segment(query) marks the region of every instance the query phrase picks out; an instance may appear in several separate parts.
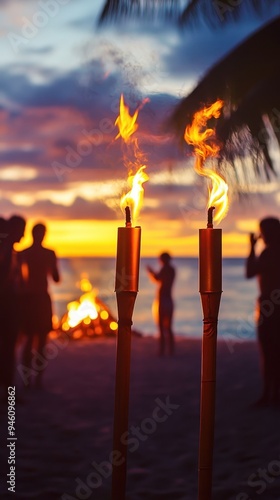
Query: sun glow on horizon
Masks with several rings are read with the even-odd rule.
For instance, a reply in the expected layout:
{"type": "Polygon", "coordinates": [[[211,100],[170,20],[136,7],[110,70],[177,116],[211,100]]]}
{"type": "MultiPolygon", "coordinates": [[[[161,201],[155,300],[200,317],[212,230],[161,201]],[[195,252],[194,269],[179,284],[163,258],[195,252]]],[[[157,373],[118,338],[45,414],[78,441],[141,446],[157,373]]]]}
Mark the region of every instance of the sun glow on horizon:
{"type": "MultiPolygon", "coordinates": [[[[48,220],[47,225],[47,233],[43,245],[54,250],[59,258],[82,257],[116,257],[116,245],[117,227],[124,221],[112,220],[101,221],[97,220],[48,220]]],[[[198,235],[196,229],[196,224],[192,225],[191,234],[182,236],[182,220],[168,220],[152,221],[143,217],[141,221],[141,226],[143,230],[142,236],[141,253],[142,257],[158,256],[165,249],[169,249],[175,257],[197,257],[198,251],[198,235]]],[[[224,231],[223,242],[223,253],[225,257],[245,257],[248,252],[248,232],[255,230],[254,221],[247,220],[246,232],[240,232],[237,227],[229,232],[224,231]]],[[[31,229],[37,219],[29,219],[28,221],[25,235],[21,242],[15,245],[15,250],[21,250],[32,244],[31,229]]]]}

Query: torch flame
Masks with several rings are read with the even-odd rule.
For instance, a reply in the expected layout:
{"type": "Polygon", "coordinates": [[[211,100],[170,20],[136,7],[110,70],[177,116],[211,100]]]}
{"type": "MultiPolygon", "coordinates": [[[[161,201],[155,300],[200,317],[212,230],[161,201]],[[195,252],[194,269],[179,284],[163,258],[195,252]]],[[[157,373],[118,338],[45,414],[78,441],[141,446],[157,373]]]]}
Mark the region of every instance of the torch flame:
{"type": "Polygon", "coordinates": [[[138,110],[136,110],[133,116],[130,116],[128,106],[125,105],[124,100],[123,93],[120,99],[120,113],[115,122],[115,125],[119,127],[119,132],[115,139],[122,137],[125,142],[129,142],[130,138],[137,129],[138,125],[136,122],[138,115],[138,110]]]}
{"type": "Polygon", "coordinates": [[[139,213],[143,203],[144,190],[142,184],[148,180],[149,178],[147,174],[144,170],[147,166],[141,166],[138,170],[135,175],[130,174],[128,177],[128,183],[131,189],[128,193],[122,196],[120,204],[122,210],[124,211],[125,207],[128,206],[130,207],[132,213],[131,214],[133,219],[136,219],[139,213]]]}
{"type": "Polygon", "coordinates": [[[228,209],[228,198],[227,194],[228,190],[228,186],[222,176],[216,172],[208,168],[204,168],[204,163],[207,158],[217,156],[220,149],[219,145],[215,141],[215,130],[210,128],[203,130],[206,126],[208,120],[213,117],[218,119],[223,104],[223,100],[218,100],[209,107],[205,107],[201,110],[195,113],[192,124],[186,127],[184,138],[190,144],[194,146],[194,151],[196,156],[196,160],[194,168],[198,174],[210,178],[212,182],[212,186],[209,192],[208,208],[214,205],[215,209],[214,219],[218,224],[225,216],[228,209]],[[211,139],[211,143],[208,143],[209,139],[211,139]]]}
{"type": "Polygon", "coordinates": [[[120,100],[120,110],[119,115],[114,124],[119,128],[119,132],[115,139],[121,137],[128,146],[129,146],[135,160],[135,170],[137,169],[135,175],[132,171],[131,166],[134,162],[130,161],[125,162],[129,165],[130,172],[127,179],[129,187],[131,188],[129,192],[121,197],[120,205],[122,210],[124,211],[127,205],[130,208],[132,219],[136,219],[139,213],[143,203],[144,190],[142,184],[149,179],[147,173],[143,170],[147,167],[141,163],[144,161],[143,155],[139,149],[137,138],[132,137],[135,132],[138,128],[138,124],[136,122],[139,110],[150,99],[145,99],[135,112],[133,116],[130,115],[128,106],[125,105],[123,95],[122,93],[120,100]]]}

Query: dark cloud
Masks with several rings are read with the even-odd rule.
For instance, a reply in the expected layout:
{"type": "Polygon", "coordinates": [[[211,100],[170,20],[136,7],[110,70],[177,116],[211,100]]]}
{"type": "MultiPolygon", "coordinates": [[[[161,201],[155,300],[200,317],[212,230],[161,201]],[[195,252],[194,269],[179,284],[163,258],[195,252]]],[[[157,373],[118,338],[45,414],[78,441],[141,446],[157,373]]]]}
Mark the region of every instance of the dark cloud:
{"type": "MultiPolygon", "coordinates": [[[[57,181],[56,171],[53,167],[54,162],[57,167],[66,170],[62,180],[67,179],[73,170],[94,169],[101,173],[112,169],[113,175],[124,175],[124,150],[122,142],[113,140],[118,132],[114,124],[118,112],[120,93],[117,93],[116,85],[121,79],[119,75],[113,74],[105,77],[102,62],[94,59],[88,67],[62,75],[46,75],[45,83],[37,84],[24,74],[19,72],[15,74],[11,67],[7,67],[0,84],[0,89],[5,97],[7,104],[6,132],[3,137],[6,141],[6,150],[0,153],[0,165],[5,166],[14,163],[41,168],[52,167],[54,180],[57,181]]],[[[176,161],[180,156],[176,146],[166,135],[163,128],[163,123],[177,100],[172,96],[167,94],[153,94],[139,112],[139,127],[138,131],[139,143],[148,164],[159,166],[166,161],[176,161]]],[[[141,99],[132,94],[124,98],[132,113],[141,103],[141,99]]]]}
{"type": "Polygon", "coordinates": [[[94,219],[99,220],[112,220],[116,219],[116,212],[108,208],[105,204],[100,201],[96,201],[90,202],[78,197],[70,207],[57,203],[55,204],[49,200],[39,201],[32,205],[19,207],[11,202],[10,199],[2,198],[0,202],[0,211],[1,215],[8,215],[14,213],[22,213],[23,216],[27,218],[32,217],[56,220],[69,220],[74,219],[78,220],[83,219],[90,220],[94,219]]]}
{"type": "Polygon", "coordinates": [[[21,148],[18,148],[1,151],[0,158],[1,165],[4,166],[11,164],[19,164],[23,166],[40,165],[42,161],[43,149],[38,147],[34,146],[28,150],[25,150],[21,148]]]}
{"type": "Polygon", "coordinates": [[[36,67],[29,66],[29,68],[18,65],[16,71],[13,65],[7,66],[2,69],[0,85],[0,91],[9,101],[22,106],[37,107],[62,106],[70,106],[91,113],[91,101],[96,101],[95,103],[101,110],[105,104],[105,112],[111,104],[108,101],[108,95],[112,95],[111,91],[117,87],[117,79],[115,75],[104,77],[104,69],[100,60],[93,60],[87,67],[71,71],[64,74],[54,74],[53,70],[42,69],[41,71],[36,67]],[[39,74],[45,82],[41,81],[39,85],[32,80],[32,73],[39,74]]]}

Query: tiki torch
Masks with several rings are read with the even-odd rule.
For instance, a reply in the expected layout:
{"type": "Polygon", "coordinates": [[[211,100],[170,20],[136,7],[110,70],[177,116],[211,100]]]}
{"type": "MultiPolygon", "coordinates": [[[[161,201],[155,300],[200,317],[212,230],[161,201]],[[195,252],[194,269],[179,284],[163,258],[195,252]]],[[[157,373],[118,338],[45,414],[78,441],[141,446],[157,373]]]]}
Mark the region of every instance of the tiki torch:
{"type": "Polygon", "coordinates": [[[206,128],[207,120],[220,117],[220,111],[224,102],[218,99],[215,103],[195,113],[192,124],[185,129],[185,140],[195,148],[196,159],[194,168],[197,173],[210,179],[213,186],[209,191],[207,228],[199,230],[199,285],[203,314],[203,329],[201,367],[200,425],[199,454],[198,500],[212,500],[212,470],[214,435],[215,407],[216,372],[217,322],[222,290],[222,230],[213,228],[213,213],[215,209],[215,220],[219,223],[226,214],[228,207],[228,199],[227,195],[228,187],[222,176],[212,169],[203,167],[205,160],[210,157],[216,157],[219,152],[220,146],[215,139],[215,130],[211,128],[206,128]]]}
{"type": "Polygon", "coordinates": [[[214,436],[215,408],[216,376],[216,359],[217,329],[218,315],[222,290],[222,229],[213,229],[213,211],[215,207],[208,208],[208,218],[207,229],[199,229],[199,291],[201,296],[201,300],[203,313],[203,332],[202,343],[201,376],[200,425],[199,464],[198,496],[199,500],[211,500],[212,482],[212,467],[214,436]]]}
{"type": "Polygon", "coordinates": [[[121,459],[112,464],[112,500],[124,500],[125,496],[127,461],[127,446],[125,438],[128,428],[130,373],[131,335],[132,317],[136,298],[138,290],[139,274],[141,227],[132,227],[131,222],[130,209],[127,205],[125,209],[126,216],[125,227],[118,227],[116,270],[115,290],[117,302],[118,316],[117,350],[116,369],[115,394],[114,423],[113,446],[113,453],[117,452],[121,459]]]}
{"type": "Polygon", "coordinates": [[[147,181],[149,177],[145,172],[146,165],[139,164],[139,160],[144,158],[139,149],[137,140],[132,136],[138,127],[136,122],[139,110],[136,110],[133,116],[130,115],[129,109],[126,105],[122,94],[120,101],[120,113],[115,123],[119,129],[119,133],[115,139],[122,138],[128,149],[135,159],[135,165],[138,169],[136,173],[132,175],[130,162],[128,180],[131,190],[121,198],[121,207],[125,213],[125,227],[118,227],[116,270],[115,289],[117,302],[118,318],[117,350],[116,367],[115,394],[112,466],[112,500],[125,500],[127,461],[127,441],[129,406],[130,372],[131,338],[132,315],[138,290],[141,230],[140,226],[132,227],[131,217],[135,220],[139,213],[143,200],[144,191],[142,184],[147,181]],[[118,458],[114,461],[115,453],[118,458]]]}

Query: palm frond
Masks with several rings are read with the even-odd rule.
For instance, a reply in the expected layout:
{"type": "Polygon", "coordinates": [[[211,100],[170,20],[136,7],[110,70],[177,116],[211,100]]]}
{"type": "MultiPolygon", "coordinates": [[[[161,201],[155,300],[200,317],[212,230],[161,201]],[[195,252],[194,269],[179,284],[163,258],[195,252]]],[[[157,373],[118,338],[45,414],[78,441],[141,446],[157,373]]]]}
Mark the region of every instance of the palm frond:
{"type": "Polygon", "coordinates": [[[245,2],[240,1],[236,2],[232,0],[190,0],[187,6],[183,10],[179,19],[180,25],[184,26],[189,24],[194,21],[200,21],[202,20],[214,27],[220,27],[222,23],[226,23],[231,20],[238,20],[244,11],[254,11],[260,14],[265,11],[271,6],[276,3],[276,0],[248,0],[245,2]]]}
{"type": "MultiPolygon", "coordinates": [[[[280,83],[280,74],[273,74],[270,78],[262,80],[252,91],[248,93],[236,110],[230,116],[217,123],[217,134],[219,138],[224,145],[224,155],[227,156],[227,149],[234,134],[239,134],[247,126],[252,139],[251,149],[260,154],[271,171],[275,170],[274,169],[272,160],[270,156],[269,147],[272,133],[280,147],[280,97],[279,93],[280,83]],[[270,135],[268,129],[268,123],[270,126],[270,135]],[[263,120],[266,116],[266,122],[263,120]]],[[[256,171],[260,167],[256,164],[256,171]]]]}
{"type": "MultiPolygon", "coordinates": [[[[204,105],[208,105],[219,98],[225,101],[226,114],[218,122],[217,134],[224,145],[222,152],[227,158],[241,156],[237,147],[233,150],[231,142],[234,134],[240,134],[245,126],[251,134],[251,150],[258,153],[258,162],[261,156],[265,162],[268,175],[273,169],[273,164],[269,153],[268,140],[264,140],[265,125],[263,119],[266,114],[271,122],[276,122],[275,115],[280,109],[280,97],[279,93],[280,77],[280,68],[277,63],[280,46],[280,16],[248,38],[213,67],[200,82],[190,95],[181,101],[168,121],[168,125],[182,142],[186,124],[191,122],[193,114],[204,105]]],[[[280,142],[279,132],[280,126],[280,120],[278,120],[278,127],[272,126],[276,139],[280,142]]]]}
{"type": "Polygon", "coordinates": [[[98,22],[99,26],[108,21],[119,22],[126,19],[134,19],[139,20],[144,18],[150,20],[161,18],[178,21],[180,14],[180,0],[107,0],[101,13],[98,22]]]}
{"type": "Polygon", "coordinates": [[[137,20],[145,19],[150,21],[160,18],[164,18],[172,22],[177,21],[179,25],[185,26],[190,24],[193,21],[204,21],[212,26],[217,27],[233,19],[238,20],[244,10],[262,13],[278,1],[276,0],[248,0],[244,1],[224,0],[185,0],[185,6],[182,6],[182,1],[178,0],[106,0],[105,4],[99,17],[98,25],[102,25],[106,22],[118,22],[129,18],[137,20]]]}

